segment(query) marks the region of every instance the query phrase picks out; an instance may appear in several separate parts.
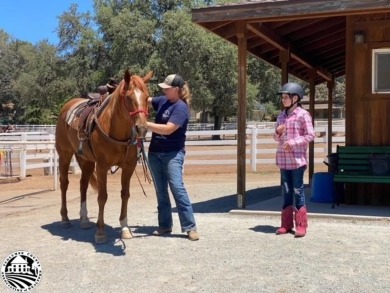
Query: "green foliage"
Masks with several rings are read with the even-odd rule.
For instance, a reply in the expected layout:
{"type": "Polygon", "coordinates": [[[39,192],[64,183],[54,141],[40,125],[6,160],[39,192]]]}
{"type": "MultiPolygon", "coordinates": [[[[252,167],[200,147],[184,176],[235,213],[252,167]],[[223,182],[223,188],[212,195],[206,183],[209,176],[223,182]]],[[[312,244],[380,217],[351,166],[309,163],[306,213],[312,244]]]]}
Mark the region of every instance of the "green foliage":
{"type": "Polygon", "coordinates": [[[270,102],[268,102],[264,104],[264,106],[266,114],[265,120],[272,121],[276,121],[276,119],[280,111],[280,109],[276,107],[274,103],[270,102]]]}
{"type": "Polygon", "coordinates": [[[210,111],[219,125],[225,117],[235,115],[237,108],[237,49],[219,38],[205,31],[191,22],[190,15],[182,10],[177,12],[168,12],[165,14],[161,24],[161,38],[157,45],[158,55],[161,59],[160,69],[157,73],[158,79],[163,79],[166,74],[173,73],[180,73],[186,80],[190,81],[193,95],[192,106],[196,111],[210,111]]]}
{"type": "Polygon", "coordinates": [[[14,108],[13,109],[14,102],[12,86],[13,88],[13,81],[16,75],[16,69],[13,63],[15,59],[15,55],[10,46],[11,39],[5,31],[0,30],[0,123],[5,124],[12,123],[14,108]]]}
{"type": "MultiPolygon", "coordinates": [[[[335,102],[344,103],[345,97],[345,76],[338,78],[335,81],[335,85],[333,90],[333,94],[335,101],[335,102]]],[[[321,101],[327,101],[328,99],[328,91],[327,84],[323,83],[316,86],[316,100],[321,101]]]]}
{"type": "MultiPolygon", "coordinates": [[[[60,108],[68,99],[95,90],[100,84],[105,84],[110,77],[121,78],[124,70],[129,68],[134,73],[142,75],[151,70],[155,71],[155,77],[149,86],[151,95],[162,94],[157,84],[171,73],[179,73],[189,83],[192,93],[191,107],[198,112],[209,112],[215,119],[215,127],[218,128],[225,119],[235,116],[237,111],[237,48],[231,44],[198,26],[191,21],[191,9],[197,7],[235,2],[235,0],[100,0],[94,0],[94,15],[78,12],[78,4],[73,4],[58,19],[57,32],[60,44],[56,47],[44,40],[36,45],[12,39],[6,32],[0,29],[0,105],[7,105],[0,108],[0,121],[35,124],[55,123],[60,108]]],[[[280,85],[280,70],[254,57],[248,57],[247,112],[249,118],[252,110],[266,110],[268,119],[272,119],[279,110],[280,100],[276,93],[280,85]]],[[[340,96],[344,96],[344,80],[337,80],[335,93],[340,96]]],[[[326,86],[318,86],[319,99],[327,96],[326,86]]]]}

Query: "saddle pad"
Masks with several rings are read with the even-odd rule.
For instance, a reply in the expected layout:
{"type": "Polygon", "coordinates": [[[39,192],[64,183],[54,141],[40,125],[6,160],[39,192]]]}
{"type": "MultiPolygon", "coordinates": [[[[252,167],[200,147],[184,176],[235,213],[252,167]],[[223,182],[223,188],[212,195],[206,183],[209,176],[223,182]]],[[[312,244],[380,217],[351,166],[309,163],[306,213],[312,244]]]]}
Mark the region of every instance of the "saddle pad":
{"type": "Polygon", "coordinates": [[[67,124],[71,126],[72,122],[74,119],[79,108],[83,107],[87,104],[89,100],[81,100],[77,102],[67,111],[66,120],[65,120],[67,124]]]}

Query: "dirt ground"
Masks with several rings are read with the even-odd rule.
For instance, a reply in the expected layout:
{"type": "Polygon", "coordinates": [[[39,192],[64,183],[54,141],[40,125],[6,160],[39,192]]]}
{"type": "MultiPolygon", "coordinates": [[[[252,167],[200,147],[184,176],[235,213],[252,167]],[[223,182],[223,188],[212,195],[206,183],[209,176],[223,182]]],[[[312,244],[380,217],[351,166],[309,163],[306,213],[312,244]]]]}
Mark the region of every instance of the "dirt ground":
{"type": "MultiPolygon", "coordinates": [[[[129,224],[135,238],[127,240],[120,239],[119,228],[120,186],[119,174],[108,176],[109,197],[106,205],[105,218],[108,243],[100,245],[94,244],[95,228],[81,231],[79,223],[79,208],[78,175],[71,174],[68,196],[68,208],[72,226],[68,229],[63,229],[60,224],[60,192],[50,190],[53,184],[53,177],[34,174],[19,182],[0,185],[0,233],[1,237],[0,262],[17,250],[28,251],[38,258],[42,266],[42,279],[33,292],[134,292],[139,293],[182,292],[276,292],[280,293],[295,292],[390,292],[390,252],[389,221],[339,221],[328,219],[311,219],[307,236],[296,240],[293,235],[276,236],[274,232],[281,222],[278,216],[233,215],[228,211],[236,207],[236,180],[235,167],[201,167],[187,166],[185,170],[185,184],[192,200],[201,240],[194,242],[189,241],[181,231],[176,209],[173,208],[174,225],[172,235],[165,237],[151,236],[157,222],[156,203],[153,186],[144,181],[141,170],[137,171],[140,183],[134,175],[131,184],[131,196],[128,209],[129,224]]],[[[248,172],[246,178],[246,189],[255,191],[249,201],[260,201],[269,196],[278,196],[279,173],[271,168],[257,173],[248,172]],[[263,192],[263,187],[269,187],[270,193],[263,192]]],[[[95,193],[90,190],[88,199],[90,221],[96,222],[98,212],[95,193]]],[[[10,292],[5,285],[0,279],[0,292],[10,292]]]]}

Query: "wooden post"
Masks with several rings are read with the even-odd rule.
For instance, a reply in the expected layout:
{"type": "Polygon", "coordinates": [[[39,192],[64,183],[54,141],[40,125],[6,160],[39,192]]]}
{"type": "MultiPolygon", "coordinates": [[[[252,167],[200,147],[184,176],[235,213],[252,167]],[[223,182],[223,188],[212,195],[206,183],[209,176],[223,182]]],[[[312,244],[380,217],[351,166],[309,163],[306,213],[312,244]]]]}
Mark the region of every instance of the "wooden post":
{"type": "Polygon", "coordinates": [[[238,129],[237,144],[237,200],[238,208],[246,208],[246,189],[245,185],[246,181],[246,114],[246,95],[247,61],[247,42],[246,38],[247,32],[246,23],[240,20],[237,24],[238,52],[238,111],[237,115],[238,119],[237,124],[238,129]]]}
{"type": "MultiPolygon", "coordinates": [[[[329,156],[332,152],[332,145],[333,147],[332,140],[332,136],[333,132],[332,129],[333,113],[332,109],[333,105],[333,94],[334,84],[334,80],[327,82],[328,94],[328,122],[327,129],[328,134],[327,141],[328,154],[329,156]]],[[[328,166],[328,170],[330,173],[331,169],[331,166],[328,166]]]]}
{"type": "MultiPolygon", "coordinates": [[[[314,126],[315,114],[315,107],[314,109],[315,101],[315,80],[316,74],[317,74],[315,69],[310,70],[310,87],[309,108],[309,113],[311,114],[313,122],[313,126],[314,126]]],[[[309,170],[308,168],[309,176],[309,185],[311,186],[313,174],[314,172],[314,141],[311,141],[309,145],[309,170]]]]}
{"type": "Polygon", "coordinates": [[[257,137],[258,131],[256,127],[253,127],[251,133],[251,168],[252,172],[256,172],[257,168],[257,137]]]}
{"type": "Polygon", "coordinates": [[[281,63],[281,83],[282,85],[288,82],[288,63],[290,59],[290,51],[289,49],[287,50],[281,50],[280,52],[279,59],[281,63]]]}

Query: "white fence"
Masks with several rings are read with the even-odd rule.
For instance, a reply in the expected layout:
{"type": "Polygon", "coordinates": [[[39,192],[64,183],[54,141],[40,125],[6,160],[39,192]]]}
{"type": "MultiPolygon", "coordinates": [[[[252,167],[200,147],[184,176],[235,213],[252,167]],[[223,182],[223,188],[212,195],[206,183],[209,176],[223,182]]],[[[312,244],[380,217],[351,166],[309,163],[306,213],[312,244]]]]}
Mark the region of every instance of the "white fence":
{"type": "MultiPolygon", "coordinates": [[[[21,133],[14,133],[0,134],[0,153],[2,156],[0,162],[0,176],[16,176],[24,178],[30,169],[42,169],[46,175],[53,174],[56,169],[57,157],[55,146],[54,135],[44,132],[25,132],[21,133]]],[[[187,140],[186,145],[187,150],[185,164],[188,165],[233,165],[237,164],[237,130],[220,130],[216,131],[187,131],[187,140]],[[211,138],[219,135],[220,139],[216,140],[211,138]]],[[[256,171],[258,166],[262,164],[273,164],[275,160],[276,143],[273,138],[274,129],[260,129],[255,127],[246,129],[246,164],[249,165],[252,171],[256,171]]],[[[326,126],[319,126],[315,128],[317,135],[315,140],[314,157],[314,163],[322,163],[324,158],[328,154],[327,143],[329,134],[326,126]]],[[[344,127],[334,127],[332,140],[334,146],[331,152],[335,152],[336,144],[345,144],[344,127]]],[[[71,165],[72,171],[77,171],[78,166],[74,159],[71,165]]],[[[149,144],[150,134],[148,135],[144,146],[147,148],[149,144]]]]}
{"type": "MultiPolygon", "coordinates": [[[[52,174],[55,169],[54,165],[57,164],[57,158],[55,148],[54,134],[50,134],[45,132],[22,132],[18,133],[0,133],[0,177],[19,177],[24,178],[27,174],[27,170],[36,169],[42,169],[46,175],[52,174]]],[[[78,167],[76,160],[74,158],[71,164],[72,171],[76,171],[78,167]]]]}
{"type": "MultiPolygon", "coordinates": [[[[54,134],[55,132],[56,125],[12,125],[12,132],[44,132],[54,134]]],[[[203,131],[214,130],[214,123],[188,123],[188,131],[203,131]]],[[[247,121],[247,128],[270,129],[274,129],[275,125],[275,122],[257,121],[247,121]]],[[[224,122],[221,126],[221,130],[233,130],[237,129],[237,122],[224,122]]],[[[335,119],[332,121],[333,127],[345,127],[345,119],[335,119]]],[[[318,119],[314,121],[314,127],[326,127],[328,123],[326,119],[322,120],[318,119]]],[[[0,127],[4,128],[8,125],[0,125],[0,127]]]]}

